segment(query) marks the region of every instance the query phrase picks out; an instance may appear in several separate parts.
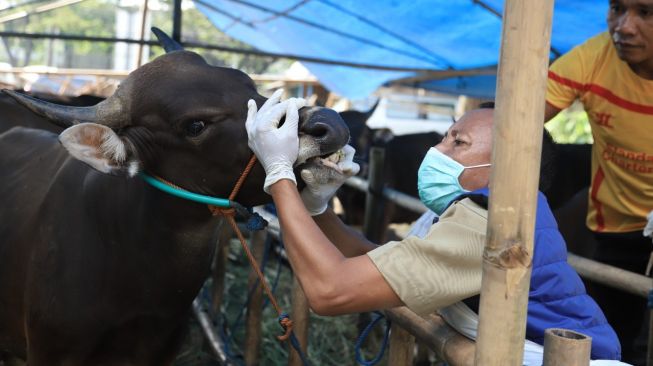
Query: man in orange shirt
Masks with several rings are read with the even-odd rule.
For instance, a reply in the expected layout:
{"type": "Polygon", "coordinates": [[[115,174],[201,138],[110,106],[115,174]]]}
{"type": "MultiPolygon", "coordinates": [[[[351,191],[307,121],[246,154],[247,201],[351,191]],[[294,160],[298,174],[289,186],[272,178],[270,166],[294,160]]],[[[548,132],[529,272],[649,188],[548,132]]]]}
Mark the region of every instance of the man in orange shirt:
{"type": "MultiPolygon", "coordinates": [[[[651,239],[643,237],[642,231],[646,224],[646,216],[653,208],[653,93],[653,0],[611,0],[607,20],[609,29],[568,52],[552,65],[549,74],[545,122],[578,99],[582,102],[590,120],[594,141],[591,166],[592,178],[586,224],[595,234],[597,244],[594,259],[638,273],[644,273],[652,248],[651,239]]],[[[621,339],[624,361],[638,364],[645,352],[635,350],[634,341],[643,324],[646,305],[645,299],[607,288],[602,288],[594,295],[621,339]]]]}

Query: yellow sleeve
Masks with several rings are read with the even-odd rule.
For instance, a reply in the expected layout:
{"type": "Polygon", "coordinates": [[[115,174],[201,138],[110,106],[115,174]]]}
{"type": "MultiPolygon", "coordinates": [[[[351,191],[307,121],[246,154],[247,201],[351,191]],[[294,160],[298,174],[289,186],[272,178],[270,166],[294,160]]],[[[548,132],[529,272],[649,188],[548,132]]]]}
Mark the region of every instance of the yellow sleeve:
{"type": "Polygon", "coordinates": [[[570,106],[576,99],[580,98],[589,79],[594,61],[592,56],[595,52],[591,51],[594,42],[589,42],[574,48],[562,56],[553,63],[549,69],[547,85],[546,101],[559,109],[564,109],[570,106]]]}
{"type": "Polygon", "coordinates": [[[484,249],[487,223],[487,212],[468,198],[451,206],[441,217],[439,222],[433,226],[424,239],[412,236],[398,242],[390,242],[368,253],[368,255],[391,287],[406,306],[416,313],[424,315],[455,302],[480,293],[482,269],[482,254],[484,249]]]}

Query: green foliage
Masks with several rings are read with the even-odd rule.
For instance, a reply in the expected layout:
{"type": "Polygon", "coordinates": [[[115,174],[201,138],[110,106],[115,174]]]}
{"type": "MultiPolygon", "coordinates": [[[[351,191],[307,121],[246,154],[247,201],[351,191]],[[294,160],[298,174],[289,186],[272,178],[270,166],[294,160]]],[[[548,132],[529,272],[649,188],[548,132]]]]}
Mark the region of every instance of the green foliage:
{"type": "MultiPolygon", "coordinates": [[[[29,0],[9,4],[17,6],[10,9],[0,10],[0,16],[15,14],[24,11],[33,13],[26,17],[0,24],[0,30],[31,33],[66,34],[102,37],[115,37],[117,0],[87,0],[71,5],[44,12],[34,13],[36,9],[45,2],[41,0],[29,0]]],[[[9,62],[16,66],[49,64],[60,67],[112,68],[114,44],[105,42],[35,40],[31,39],[5,38],[5,46],[0,46],[0,62],[9,62]],[[6,46],[12,51],[11,58],[6,52],[6,46]]],[[[242,49],[252,49],[251,46],[230,38],[213,26],[207,18],[189,2],[184,2],[182,9],[182,40],[242,49]]],[[[285,69],[290,65],[290,61],[214,50],[190,49],[201,54],[212,65],[237,68],[247,73],[263,73],[270,69],[285,69]]],[[[155,3],[151,1],[149,11],[151,18],[150,24],[172,34],[172,0],[163,0],[155,3]]],[[[159,47],[150,47],[150,60],[165,52],[159,47]]],[[[137,5],[130,9],[135,12],[140,12],[137,5]]]]}
{"type": "MultiPolygon", "coordinates": [[[[30,33],[67,34],[112,37],[115,26],[115,2],[110,0],[89,0],[49,11],[31,14],[27,17],[4,23],[0,25],[0,29],[7,31],[13,31],[30,33]]],[[[52,52],[62,53],[61,47],[53,46],[49,40],[36,40],[12,38],[6,42],[16,59],[14,62],[19,66],[31,64],[47,64],[52,52]]],[[[65,50],[69,62],[77,57],[85,55],[106,55],[108,60],[113,49],[113,44],[109,43],[70,41],[55,41],[65,50]]],[[[32,12],[43,3],[26,2],[26,4],[7,11],[8,15],[23,11],[32,12]]],[[[106,63],[98,67],[108,67],[106,63]]],[[[77,66],[73,62],[71,66],[77,66]]]]}
{"type": "Polygon", "coordinates": [[[545,125],[547,129],[551,134],[554,140],[559,143],[574,143],[581,144],[593,142],[588,116],[580,103],[577,103],[559,113],[559,114],[545,125]]]}

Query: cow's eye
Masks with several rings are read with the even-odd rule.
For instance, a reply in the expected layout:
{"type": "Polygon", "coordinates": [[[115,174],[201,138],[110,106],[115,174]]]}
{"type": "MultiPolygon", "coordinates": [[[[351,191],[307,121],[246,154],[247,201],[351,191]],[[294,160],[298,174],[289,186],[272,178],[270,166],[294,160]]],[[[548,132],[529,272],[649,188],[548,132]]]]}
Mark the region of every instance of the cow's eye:
{"type": "Polygon", "coordinates": [[[202,133],[205,127],[205,122],[203,121],[192,121],[186,125],[186,135],[190,137],[195,137],[202,133]]]}

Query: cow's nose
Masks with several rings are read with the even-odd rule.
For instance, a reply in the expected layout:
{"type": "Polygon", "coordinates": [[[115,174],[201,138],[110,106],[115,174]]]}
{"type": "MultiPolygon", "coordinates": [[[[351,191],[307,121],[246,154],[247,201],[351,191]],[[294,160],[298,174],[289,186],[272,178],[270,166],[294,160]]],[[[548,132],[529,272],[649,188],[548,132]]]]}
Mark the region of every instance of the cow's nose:
{"type": "Polygon", "coordinates": [[[321,150],[331,152],[340,148],[346,144],[349,140],[349,130],[339,114],[333,110],[327,108],[317,107],[306,107],[299,110],[300,118],[300,125],[299,130],[303,133],[314,137],[321,147],[321,150]]]}

